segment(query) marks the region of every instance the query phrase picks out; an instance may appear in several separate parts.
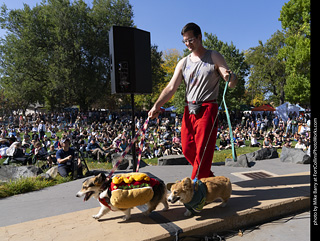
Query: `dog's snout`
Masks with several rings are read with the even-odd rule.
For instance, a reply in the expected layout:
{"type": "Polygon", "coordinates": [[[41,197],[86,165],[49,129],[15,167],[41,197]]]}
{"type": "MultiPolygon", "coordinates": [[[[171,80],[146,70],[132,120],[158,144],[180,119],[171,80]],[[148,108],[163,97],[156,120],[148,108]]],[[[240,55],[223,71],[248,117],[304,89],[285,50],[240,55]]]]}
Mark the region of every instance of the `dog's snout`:
{"type": "Polygon", "coordinates": [[[180,200],[180,197],[178,196],[173,196],[173,194],[171,194],[167,199],[167,201],[173,204],[179,200],[180,200]]]}
{"type": "Polygon", "coordinates": [[[76,195],[76,197],[81,197],[82,196],[80,192],[79,191],[76,195]]]}
{"type": "Polygon", "coordinates": [[[177,198],[172,195],[174,194],[170,194],[168,198],[167,199],[168,202],[173,203],[175,202],[173,201],[177,198]]]}

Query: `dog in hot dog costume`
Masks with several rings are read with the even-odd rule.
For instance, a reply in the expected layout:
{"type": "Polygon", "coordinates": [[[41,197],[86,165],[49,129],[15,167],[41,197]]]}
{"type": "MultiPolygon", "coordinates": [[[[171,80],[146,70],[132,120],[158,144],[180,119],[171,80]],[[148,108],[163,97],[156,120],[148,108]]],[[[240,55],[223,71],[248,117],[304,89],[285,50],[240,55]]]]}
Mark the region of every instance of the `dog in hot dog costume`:
{"type": "Polygon", "coordinates": [[[111,178],[108,178],[102,173],[97,176],[85,180],[80,191],[76,195],[77,197],[84,196],[84,201],[87,201],[92,196],[100,201],[101,208],[98,214],[93,216],[93,218],[98,219],[110,211],[122,211],[125,213],[124,220],[129,220],[131,209],[136,206],[147,204],[149,209],[143,213],[148,216],[157,206],[161,202],[164,206],[164,210],[168,210],[168,204],[166,198],[166,189],[165,184],[161,181],[151,178],[146,173],[138,173],[118,174],[111,178]]]}

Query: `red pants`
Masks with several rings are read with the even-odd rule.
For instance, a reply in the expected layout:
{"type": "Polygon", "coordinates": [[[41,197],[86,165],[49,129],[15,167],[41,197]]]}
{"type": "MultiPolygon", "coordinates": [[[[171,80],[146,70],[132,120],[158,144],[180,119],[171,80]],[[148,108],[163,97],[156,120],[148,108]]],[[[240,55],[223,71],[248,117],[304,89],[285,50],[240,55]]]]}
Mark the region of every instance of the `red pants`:
{"type": "Polygon", "coordinates": [[[212,161],[215,148],[216,139],[217,135],[217,124],[218,120],[216,120],[215,126],[213,129],[210,138],[209,136],[217,114],[218,109],[218,105],[215,103],[203,103],[201,109],[197,115],[189,114],[188,106],[185,107],[181,130],[181,138],[182,150],[184,155],[188,161],[193,167],[191,178],[194,179],[197,173],[201,159],[202,157],[202,161],[197,179],[214,176],[211,170],[212,161]],[[205,149],[207,143],[207,147],[205,151],[205,149]]]}

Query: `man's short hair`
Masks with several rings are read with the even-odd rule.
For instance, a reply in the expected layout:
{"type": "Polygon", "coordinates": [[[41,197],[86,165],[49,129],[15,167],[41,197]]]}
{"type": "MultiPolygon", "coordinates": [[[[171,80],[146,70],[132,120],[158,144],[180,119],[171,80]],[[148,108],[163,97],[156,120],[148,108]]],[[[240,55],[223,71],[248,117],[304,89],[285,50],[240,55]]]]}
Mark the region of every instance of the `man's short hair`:
{"type": "Polygon", "coordinates": [[[196,24],[191,22],[191,23],[186,24],[183,28],[181,32],[181,36],[182,35],[187,32],[192,30],[195,37],[199,37],[197,36],[201,35],[201,31],[200,27],[196,24]]]}

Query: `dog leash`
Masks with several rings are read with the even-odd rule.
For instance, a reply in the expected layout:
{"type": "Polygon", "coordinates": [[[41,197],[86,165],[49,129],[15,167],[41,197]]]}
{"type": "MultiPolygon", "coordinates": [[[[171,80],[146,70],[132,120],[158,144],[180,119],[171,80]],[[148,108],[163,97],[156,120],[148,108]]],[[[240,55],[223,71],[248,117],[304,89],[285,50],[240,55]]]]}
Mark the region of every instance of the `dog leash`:
{"type": "Polygon", "coordinates": [[[225,99],[225,95],[231,78],[231,74],[229,74],[229,77],[227,81],[226,82],[223,94],[223,97],[219,107],[213,124],[204,149],[199,165],[194,181],[195,181],[199,180],[197,178],[199,173],[203,158],[205,153],[213,130],[215,126],[218,115],[219,110],[221,107],[223,102],[225,110],[228,124],[229,127],[230,139],[232,147],[232,154],[234,162],[238,161],[237,160],[237,157],[235,149],[234,144],[233,136],[231,123],[229,114],[225,99]]]}
{"type": "Polygon", "coordinates": [[[141,160],[142,150],[144,143],[145,135],[147,127],[149,121],[149,117],[148,117],[141,130],[142,136],[140,142],[139,152],[138,157],[136,171],[137,173],[139,170],[140,162],[141,160]]]}
{"type": "Polygon", "coordinates": [[[226,89],[227,91],[228,83],[230,82],[231,74],[229,74],[228,82],[227,80],[224,90],[222,103],[223,101],[224,105],[224,106],[226,114],[228,124],[229,128],[230,139],[232,147],[232,154],[234,162],[238,161],[237,160],[237,157],[234,144],[233,134],[231,122],[230,117],[227,106],[225,99],[226,89]]]}
{"type": "MultiPolygon", "coordinates": [[[[149,120],[149,116],[143,125],[137,132],[133,139],[132,139],[130,143],[122,154],[118,161],[116,163],[113,167],[111,171],[109,173],[107,177],[111,177],[113,174],[117,169],[121,162],[130,150],[138,138],[141,132],[143,136],[144,134],[145,136],[145,131],[146,131],[149,120]]],[[[140,147],[139,154],[139,155],[136,172],[138,172],[141,158],[141,154],[142,152],[140,147]]],[[[139,145],[141,146],[141,144],[139,145]]],[[[143,143],[143,140],[142,141],[143,143]]]]}

